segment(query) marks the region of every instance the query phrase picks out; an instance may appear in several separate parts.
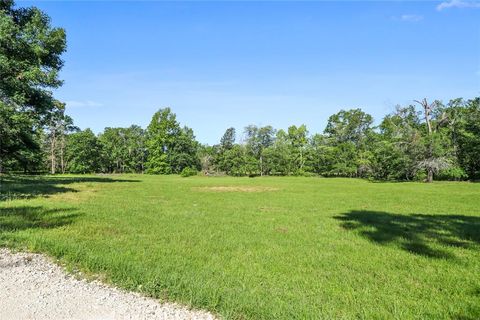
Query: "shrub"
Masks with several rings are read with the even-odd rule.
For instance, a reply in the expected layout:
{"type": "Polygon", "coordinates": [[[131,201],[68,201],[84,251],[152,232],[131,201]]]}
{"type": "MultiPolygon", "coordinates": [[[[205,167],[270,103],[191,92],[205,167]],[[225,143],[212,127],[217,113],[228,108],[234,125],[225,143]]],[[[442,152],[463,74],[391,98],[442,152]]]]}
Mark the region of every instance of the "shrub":
{"type": "Polygon", "coordinates": [[[447,169],[441,170],[438,175],[438,179],[443,180],[455,180],[455,181],[459,180],[463,180],[467,178],[468,176],[463,169],[459,167],[454,166],[447,169]]]}
{"type": "Polygon", "coordinates": [[[414,181],[425,181],[427,179],[427,175],[425,171],[421,170],[422,171],[418,171],[413,178],[414,181]]]}
{"type": "Polygon", "coordinates": [[[181,171],[180,175],[183,177],[187,177],[194,176],[198,174],[198,171],[196,169],[188,167],[186,167],[181,171]]]}

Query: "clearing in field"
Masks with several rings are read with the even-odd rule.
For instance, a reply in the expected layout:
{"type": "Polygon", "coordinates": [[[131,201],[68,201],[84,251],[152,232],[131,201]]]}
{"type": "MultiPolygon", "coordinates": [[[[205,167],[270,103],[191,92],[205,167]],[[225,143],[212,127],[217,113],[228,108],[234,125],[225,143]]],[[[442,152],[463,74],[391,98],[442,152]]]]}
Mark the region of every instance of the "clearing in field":
{"type": "Polygon", "coordinates": [[[0,245],[43,252],[58,258],[72,268],[77,268],[110,283],[163,300],[177,302],[211,311],[225,318],[238,319],[316,319],[321,318],[376,319],[480,319],[480,183],[374,183],[361,180],[283,177],[249,178],[125,175],[113,176],[3,177],[0,192],[0,245]]]}

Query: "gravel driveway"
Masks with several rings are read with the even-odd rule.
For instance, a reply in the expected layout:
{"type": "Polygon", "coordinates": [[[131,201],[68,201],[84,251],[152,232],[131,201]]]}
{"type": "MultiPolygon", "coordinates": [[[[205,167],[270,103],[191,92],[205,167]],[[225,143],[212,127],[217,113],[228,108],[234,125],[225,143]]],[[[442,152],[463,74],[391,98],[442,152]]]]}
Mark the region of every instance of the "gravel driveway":
{"type": "Polygon", "coordinates": [[[168,303],[160,303],[154,299],[146,298],[134,293],[125,292],[105,285],[97,281],[76,280],[73,276],[66,274],[64,270],[43,255],[27,253],[13,253],[9,250],[0,248],[0,319],[118,319],[215,319],[211,314],[201,311],[193,311],[179,305],[168,303]]]}

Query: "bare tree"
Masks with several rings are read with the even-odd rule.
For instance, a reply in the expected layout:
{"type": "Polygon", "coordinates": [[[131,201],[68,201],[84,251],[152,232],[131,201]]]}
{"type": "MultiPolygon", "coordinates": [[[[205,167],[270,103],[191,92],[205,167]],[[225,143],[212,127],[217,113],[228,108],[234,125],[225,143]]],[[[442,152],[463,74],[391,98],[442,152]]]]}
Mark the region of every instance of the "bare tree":
{"type": "Polygon", "coordinates": [[[425,158],[417,164],[417,168],[424,168],[427,172],[427,182],[429,183],[433,182],[433,178],[435,173],[437,173],[441,170],[449,167],[450,163],[443,157],[435,157],[433,149],[434,139],[433,135],[438,131],[439,127],[448,121],[446,113],[443,113],[434,126],[432,124],[432,114],[434,110],[438,105],[437,101],[430,103],[429,104],[426,98],[425,98],[420,101],[418,100],[413,100],[423,108],[423,110],[428,132],[427,133],[427,152],[425,158]]]}

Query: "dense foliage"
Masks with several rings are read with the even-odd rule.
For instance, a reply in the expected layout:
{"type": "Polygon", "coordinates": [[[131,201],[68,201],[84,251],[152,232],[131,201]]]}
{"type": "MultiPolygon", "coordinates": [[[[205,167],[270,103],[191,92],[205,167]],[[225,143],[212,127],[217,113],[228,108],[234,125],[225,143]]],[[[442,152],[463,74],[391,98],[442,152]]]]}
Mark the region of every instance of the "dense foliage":
{"type": "MultiPolygon", "coordinates": [[[[169,107],[156,112],[146,130],[134,125],[128,128],[107,128],[97,136],[89,129],[80,132],[73,126],[69,117],[61,113],[46,130],[31,133],[29,126],[13,126],[25,136],[25,141],[36,139],[43,148],[33,142],[22,158],[18,157],[16,161],[4,162],[4,168],[11,170],[23,168],[26,162],[36,171],[83,173],[122,173],[181,174],[187,176],[202,170],[203,174],[242,176],[283,175],[319,175],[333,177],[358,177],[382,180],[428,180],[434,179],[451,180],[480,179],[480,98],[466,101],[459,99],[453,100],[446,105],[436,101],[430,121],[431,132],[416,106],[398,107],[395,112],[385,117],[378,126],[373,126],[373,118],[359,109],[343,110],[329,118],[324,134],[309,135],[306,125],[291,126],[286,130],[277,130],[270,126],[260,127],[250,125],[245,128],[241,142],[237,142],[235,128],[228,128],[218,144],[213,146],[201,145],[195,139],[192,129],[180,126],[169,107]]],[[[19,121],[23,118],[2,117],[2,131],[4,123],[19,121]]]]}
{"type": "Polygon", "coordinates": [[[309,135],[306,126],[292,126],[286,130],[276,130],[269,126],[263,127],[249,126],[245,128],[243,144],[233,143],[236,131],[232,128],[227,129],[219,144],[202,150],[202,163],[204,171],[213,172],[221,172],[231,175],[309,175],[316,174],[326,176],[361,177],[383,180],[432,180],[434,175],[438,178],[451,180],[476,179],[480,178],[480,142],[479,137],[480,117],[479,98],[469,100],[455,99],[444,105],[439,100],[425,106],[423,101],[418,103],[420,110],[414,105],[403,107],[398,106],[395,112],[385,117],[378,126],[373,126],[373,117],[360,109],[342,110],[329,118],[323,134],[309,135]]]}
{"type": "Polygon", "coordinates": [[[428,103],[425,99],[404,107],[398,106],[395,112],[384,117],[378,126],[374,126],[374,118],[360,109],[342,110],[329,118],[324,133],[311,135],[305,125],[291,126],[286,130],[277,130],[271,126],[260,127],[253,125],[245,126],[240,144],[235,128],[228,128],[218,144],[213,146],[200,145],[196,140],[192,129],[180,125],[170,108],[161,109],[154,114],[146,130],[134,125],[128,128],[107,128],[97,136],[89,129],[81,131],[73,125],[73,120],[65,114],[65,105],[54,99],[51,90],[61,85],[58,75],[63,63],[60,57],[67,47],[64,29],[50,27],[49,17],[36,8],[15,9],[11,0],[0,2],[0,172],[21,170],[25,172],[40,171],[82,173],[99,172],[104,173],[144,172],[154,174],[189,174],[201,170],[206,174],[224,174],[236,176],[290,175],[315,175],[370,178],[384,180],[422,180],[431,181],[435,178],[455,180],[480,178],[480,97],[471,100],[455,99],[445,105],[438,101],[428,103]]]}
{"type": "Polygon", "coordinates": [[[176,120],[176,115],[168,108],[164,108],[155,113],[147,130],[146,144],[148,152],[146,165],[148,173],[161,174],[180,173],[184,169],[188,167],[193,168],[199,167],[199,161],[196,156],[197,147],[197,143],[193,134],[193,130],[187,127],[182,128],[176,120]]]}
{"type": "Polygon", "coordinates": [[[51,90],[60,86],[62,82],[58,78],[58,74],[63,64],[61,57],[66,48],[66,37],[63,29],[51,27],[49,17],[35,7],[15,9],[12,0],[2,0],[0,4],[0,173],[6,167],[27,170],[29,166],[36,165],[41,161],[40,151],[42,130],[51,116],[61,105],[53,97],[51,90]]]}

